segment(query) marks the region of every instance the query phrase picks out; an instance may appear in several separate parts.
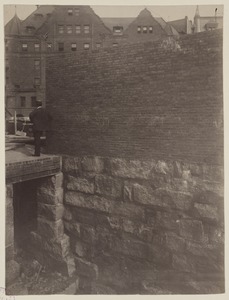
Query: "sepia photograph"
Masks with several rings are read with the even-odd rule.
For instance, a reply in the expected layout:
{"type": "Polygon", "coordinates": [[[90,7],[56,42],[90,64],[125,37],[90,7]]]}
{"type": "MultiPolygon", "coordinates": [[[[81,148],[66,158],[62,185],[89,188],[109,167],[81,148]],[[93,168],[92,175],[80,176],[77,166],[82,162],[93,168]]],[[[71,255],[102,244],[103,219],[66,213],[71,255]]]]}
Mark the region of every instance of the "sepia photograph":
{"type": "Polygon", "coordinates": [[[110,1],[101,5],[79,1],[63,3],[46,1],[39,4],[16,2],[2,5],[3,13],[3,82],[5,175],[4,190],[5,229],[3,271],[5,275],[5,286],[0,286],[0,294],[9,299],[14,296],[24,295],[225,295],[225,210],[224,197],[225,169],[223,57],[225,4],[213,3],[160,5],[154,1],[118,4],[110,1]]]}

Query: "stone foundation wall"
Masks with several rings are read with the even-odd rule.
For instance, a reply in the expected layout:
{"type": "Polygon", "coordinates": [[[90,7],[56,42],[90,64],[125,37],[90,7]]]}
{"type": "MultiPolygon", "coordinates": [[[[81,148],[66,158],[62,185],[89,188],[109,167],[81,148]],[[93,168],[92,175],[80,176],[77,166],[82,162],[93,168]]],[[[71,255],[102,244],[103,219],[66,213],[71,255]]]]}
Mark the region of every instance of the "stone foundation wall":
{"type": "Polygon", "coordinates": [[[222,293],[224,289],[224,225],[223,202],[223,171],[221,167],[209,166],[205,164],[185,163],[180,161],[150,160],[146,161],[90,156],[79,157],[63,156],[64,189],[64,228],[66,233],[70,238],[70,243],[76,266],[76,271],[79,278],[79,288],[78,293],[89,293],[126,294],[139,293],[143,294],[178,293],[222,293]]]}

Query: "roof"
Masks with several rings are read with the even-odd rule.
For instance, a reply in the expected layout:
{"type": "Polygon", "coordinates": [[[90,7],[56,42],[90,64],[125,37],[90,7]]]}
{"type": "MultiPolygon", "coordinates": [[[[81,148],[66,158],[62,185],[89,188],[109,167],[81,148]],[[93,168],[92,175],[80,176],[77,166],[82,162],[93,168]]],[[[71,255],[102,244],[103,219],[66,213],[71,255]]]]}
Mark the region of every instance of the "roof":
{"type": "Polygon", "coordinates": [[[35,30],[39,29],[44,23],[47,19],[49,14],[50,14],[54,11],[55,7],[54,5],[41,5],[23,21],[22,22],[22,26],[24,30],[27,26],[34,27],[35,30]]]}
{"type": "Polygon", "coordinates": [[[182,19],[181,19],[168,22],[171,25],[180,33],[186,33],[187,31],[186,25],[187,26],[186,22],[186,18],[182,19]]]}
{"type": "Polygon", "coordinates": [[[5,25],[5,34],[10,35],[18,35],[20,34],[21,26],[21,22],[22,22],[18,17],[16,13],[13,18],[5,25]]]}
{"type": "Polygon", "coordinates": [[[113,31],[113,27],[116,26],[122,26],[124,31],[135,18],[101,18],[104,23],[107,27],[113,31]]]}

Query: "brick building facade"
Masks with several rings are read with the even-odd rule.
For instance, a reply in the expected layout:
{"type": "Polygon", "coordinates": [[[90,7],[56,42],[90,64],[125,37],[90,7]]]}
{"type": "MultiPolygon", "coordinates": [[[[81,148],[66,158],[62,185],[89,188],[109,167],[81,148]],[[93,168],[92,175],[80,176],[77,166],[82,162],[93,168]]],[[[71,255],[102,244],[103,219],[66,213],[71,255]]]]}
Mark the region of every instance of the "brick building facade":
{"type": "Polygon", "coordinates": [[[136,43],[160,39],[172,35],[178,35],[177,31],[170,25],[160,18],[154,18],[147,9],[142,10],[137,18],[130,21],[128,25],[124,28],[118,24],[111,29],[103,20],[94,13],[90,6],[63,6],[41,5],[30,15],[22,22],[16,15],[5,25],[5,45],[6,79],[6,108],[7,116],[12,116],[15,112],[26,117],[36,104],[36,100],[41,100],[45,103],[45,91],[46,87],[45,72],[45,62],[47,56],[51,56],[58,52],[66,52],[98,50],[100,48],[117,46],[129,43],[136,43]]]}

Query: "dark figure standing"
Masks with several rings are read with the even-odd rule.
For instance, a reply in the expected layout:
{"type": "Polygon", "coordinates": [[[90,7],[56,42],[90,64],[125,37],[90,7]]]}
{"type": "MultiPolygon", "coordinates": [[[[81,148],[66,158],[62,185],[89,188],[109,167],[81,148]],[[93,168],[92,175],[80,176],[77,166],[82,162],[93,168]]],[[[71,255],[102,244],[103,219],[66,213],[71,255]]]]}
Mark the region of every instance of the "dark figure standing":
{"type": "Polygon", "coordinates": [[[33,124],[34,141],[35,145],[35,151],[34,156],[40,156],[41,139],[42,133],[43,131],[47,131],[51,129],[50,128],[52,118],[48,111],[44,108],[42,107],[42,103],[41,101],[37,101],[37,108],[32,111],[29,116],[31,121],[33,124]]]}

